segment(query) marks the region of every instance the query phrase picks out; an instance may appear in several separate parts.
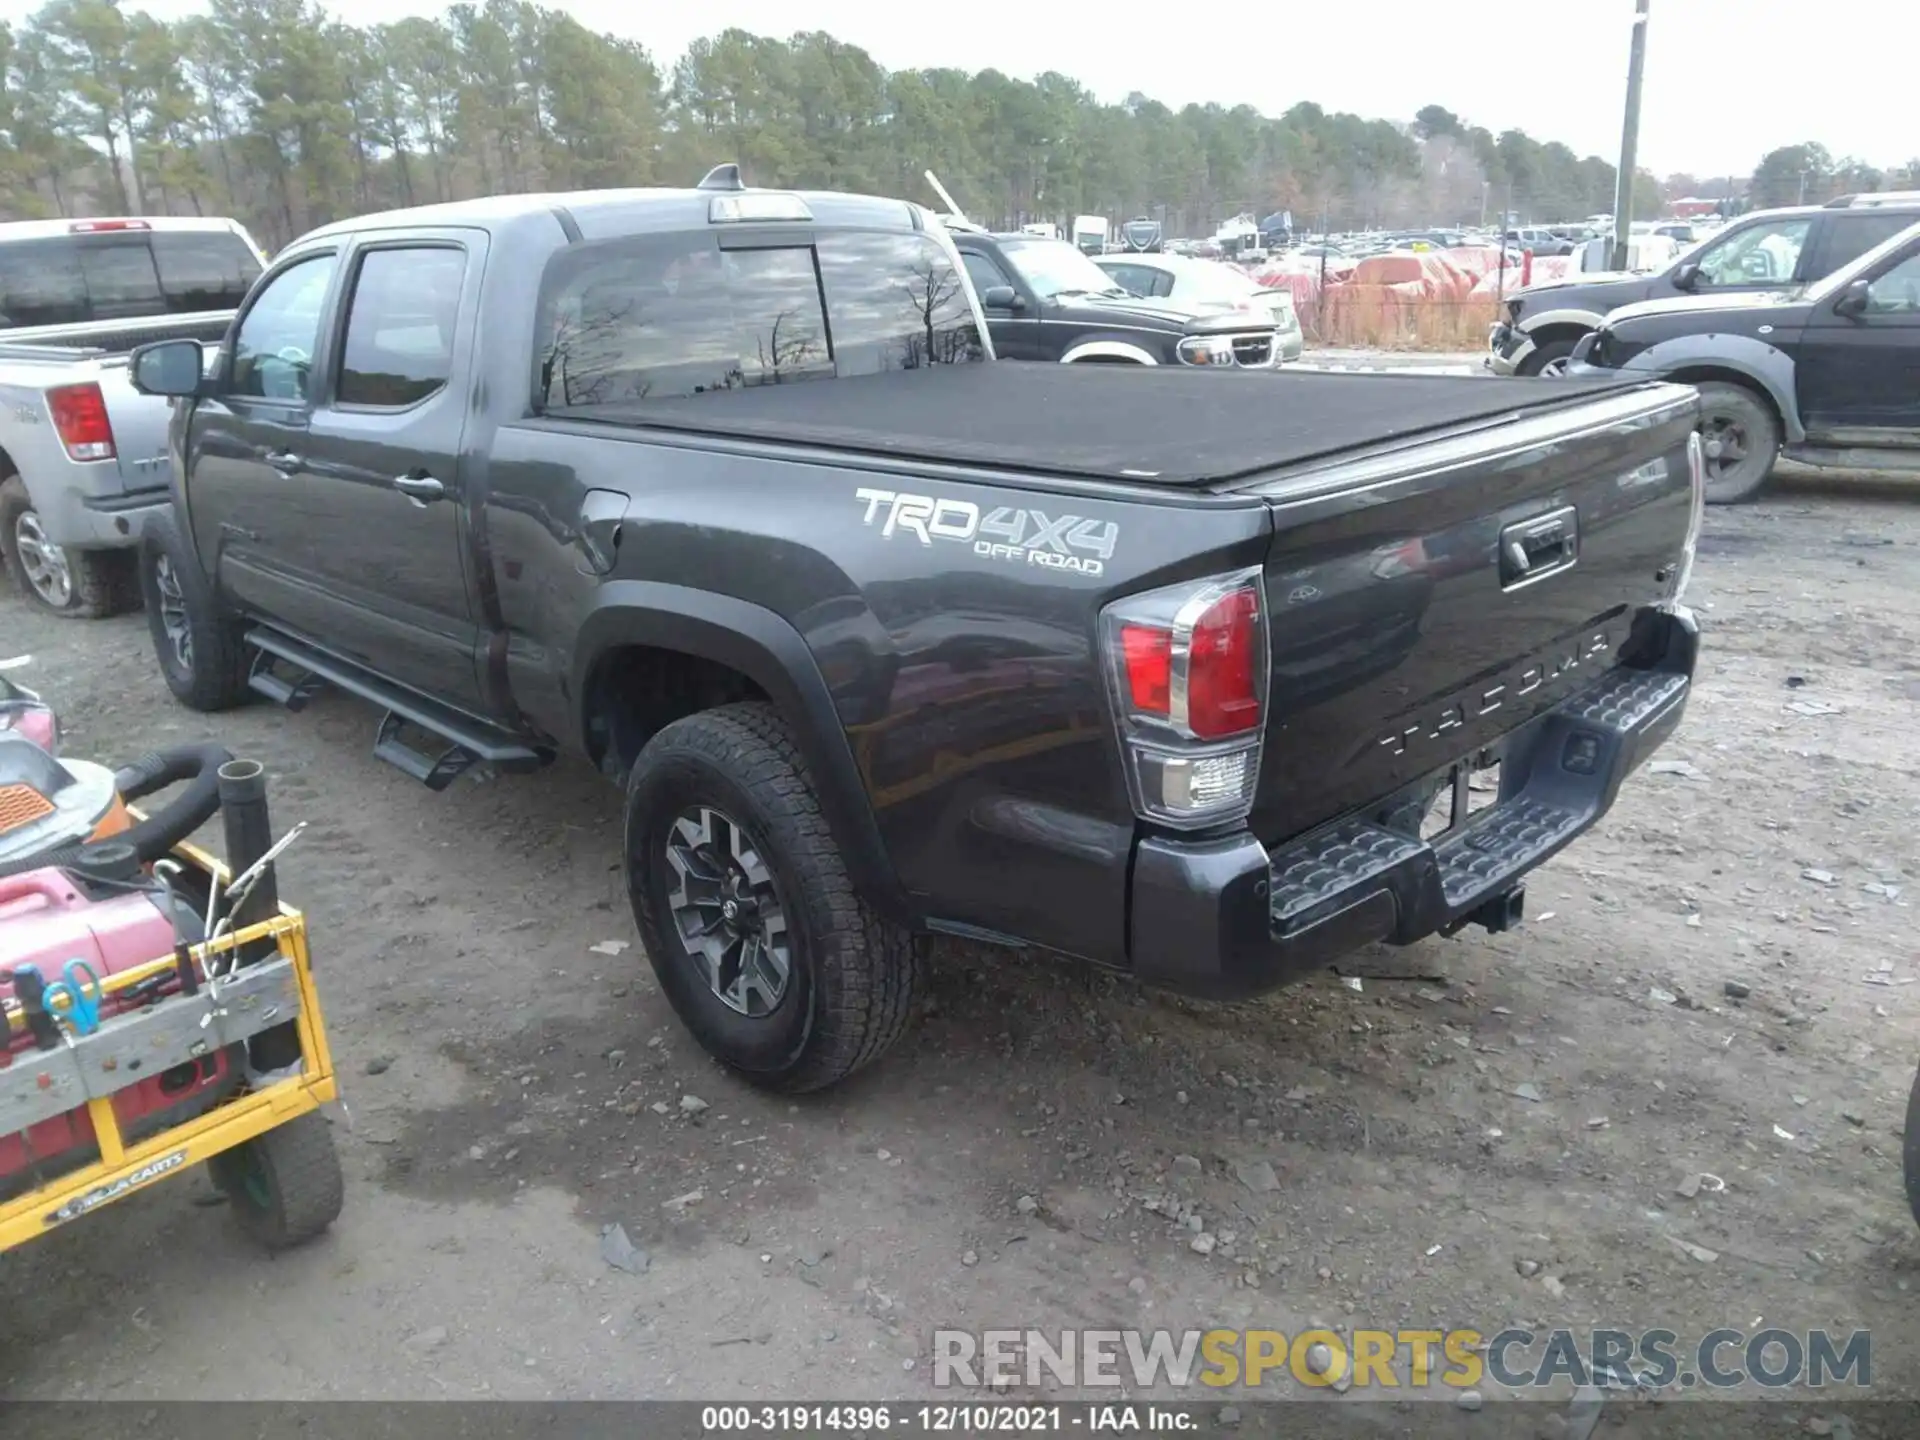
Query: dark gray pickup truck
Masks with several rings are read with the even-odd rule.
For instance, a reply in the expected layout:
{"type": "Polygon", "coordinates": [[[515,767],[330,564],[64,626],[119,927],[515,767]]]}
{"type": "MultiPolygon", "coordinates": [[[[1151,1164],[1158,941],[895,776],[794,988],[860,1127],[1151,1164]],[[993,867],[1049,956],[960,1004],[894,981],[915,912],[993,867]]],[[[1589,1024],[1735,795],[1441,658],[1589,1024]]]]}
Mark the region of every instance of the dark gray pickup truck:
{"type": "Polygon", "coordinates": [[[641,937],[672,1004],[710,1051],[762,1084],[821,1087],[875,1058],[904,1027],[927,933],[1079,956],[1202,996],[1252,995],[1361,945],[1518,921],[1525,874],[1596,821],[1628,775],[1681,720],[1698,634],[1683,604],[1702,499],[1694,391],[1635,380],[1537,382],[999,362],[952,238],[926,210],[897,200],[742,189],[728,166],[693,189],[509,197],[365,218],[309,234],[275,258],[206,373],[196,343],[157,344],[135,357],[136,384],[174,397],[174,512],[148,529],[142,574],[158,659],[176,696],[207,711],[262,693],[297,709],[324,684],[363,695],[383,711],[375,752],[435,788],[477,761],[517,771],[578,751],[626,786],[626,871],[641,937]]]}

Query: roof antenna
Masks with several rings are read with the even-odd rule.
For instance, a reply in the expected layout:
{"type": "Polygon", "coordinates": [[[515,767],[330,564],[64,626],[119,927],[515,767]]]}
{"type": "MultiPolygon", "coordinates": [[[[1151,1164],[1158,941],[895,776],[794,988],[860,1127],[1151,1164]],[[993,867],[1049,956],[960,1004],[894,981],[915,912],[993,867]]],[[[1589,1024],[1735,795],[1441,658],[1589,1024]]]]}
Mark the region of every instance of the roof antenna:
{"type": "Polygon", "coordinates": [[[713,167],[699,183],[697,188],[704,191],[741,191],[746,188],[742,180],[740,168],[737,163],[727,163],[713,167]]]}

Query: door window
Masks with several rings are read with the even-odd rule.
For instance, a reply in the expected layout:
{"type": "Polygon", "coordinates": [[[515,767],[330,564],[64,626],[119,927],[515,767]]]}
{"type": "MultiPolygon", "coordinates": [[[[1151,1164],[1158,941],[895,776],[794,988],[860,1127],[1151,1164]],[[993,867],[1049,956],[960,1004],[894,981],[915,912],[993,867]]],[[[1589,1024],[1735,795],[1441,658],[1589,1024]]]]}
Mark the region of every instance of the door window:
{"type": "Polygon", "coordinates": [[[1702,286],[1738,286],[1786,283],[1793,279],[1812,225],[1811,217],[1758,224],[1742,230],[1703,251],[1697,260],[1702,286]]]}
{"type": "Polygon", "coordinates": [[[298,402],[308,398],[312,362],[318,339],[321,311],[333,269],[334,256],[329,253],[305,258],[276,275],[245,315],[234,338],[228,392],[234,396],[298,402]]]}
{"type": "Polygon", "coordinates": [[[977,294],[983,296],[986,290],[993,287],[1010,285],[1010,281],[990,257],[971,251],[962,251],[962,259],[977,294]]]}
{"type": "Polygon", "coordinates": [[[443,246],[370,250],[360,260],[352,296],[336,394],[338,404],[401,409],[418,403],[440,391],[451,378],[455,330],[466,264],[465,252],[457,248],[443,246]]]}
{"type": "Polygon", "coordinates": [[[1102,264],[1101,268],[1123,289],[1134,296],[1146,296],[1152,293],[1154,273],[1146,267],[1132,264],[1102,264]]]}
{"type": "Polygon", "coordinates": [[[1868,292],[1867,315],[1920,316],[1920,253],[1909,257],[1871,282],[1868,292]]]}

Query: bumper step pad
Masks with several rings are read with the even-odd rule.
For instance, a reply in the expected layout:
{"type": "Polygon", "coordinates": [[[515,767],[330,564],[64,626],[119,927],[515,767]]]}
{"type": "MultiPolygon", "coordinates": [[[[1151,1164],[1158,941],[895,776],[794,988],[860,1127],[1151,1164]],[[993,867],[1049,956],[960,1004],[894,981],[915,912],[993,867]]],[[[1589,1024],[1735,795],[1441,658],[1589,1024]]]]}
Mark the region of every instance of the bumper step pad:
{"type": "Polygon", "coordinates": [[[1620,669],[1550,710],[1510,737],[1506,765],[1525,778],[1519,788],[1434,845],[1358,816],[1337,822],[1270,856],[1268,898],[1270,931],[1274,941],[1293,941],[1346,913],[1391,895],[1396,933],[1375,937],[1404,942],[1457,924],[1591,825],[1607,810],[1620,783],[1676,725],[1691,683],[1685,674],[1620,669]]]}

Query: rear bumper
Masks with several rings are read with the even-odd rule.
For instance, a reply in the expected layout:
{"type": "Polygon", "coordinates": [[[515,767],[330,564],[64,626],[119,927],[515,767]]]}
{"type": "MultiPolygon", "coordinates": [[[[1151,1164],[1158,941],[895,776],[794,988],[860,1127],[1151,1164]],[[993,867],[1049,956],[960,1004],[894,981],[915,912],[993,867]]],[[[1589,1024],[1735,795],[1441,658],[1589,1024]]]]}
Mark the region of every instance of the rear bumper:
{"type": "Polygon", "coordinates": [[[110,462],[102,462],[100,475],[83,474],[80,467],[29,483],[30,496],[50,539],[63,546],[83,550],[127,547],[139,543],[147,518],[171,504],[168,483],[134,490],[119,489],[119,479],[110,462]]]}
{"type": "Polygon", "coordinates": [[[1610,808],[1622,783],[1679,726],[1689,694],[1699,631],[1685,610],[1672,614],[1658,669],[1618,669],[1504,737],[1495,749],[1503,765],[1500,801],[1435,845],[1387,828],[1364,816],[1346,816],[1272,852],[1246,831],[1202,842],[1150,837],[1137,846],[1131,890],[1130,956],[1133,972],[1149,983],[1209,998],[1232,999],[1261,993],[1372,942],[1407,944],[1489,914],[1505,916],[1518,908],[1507,903],[1528,873],[1588,829],[1610,808]]]}

